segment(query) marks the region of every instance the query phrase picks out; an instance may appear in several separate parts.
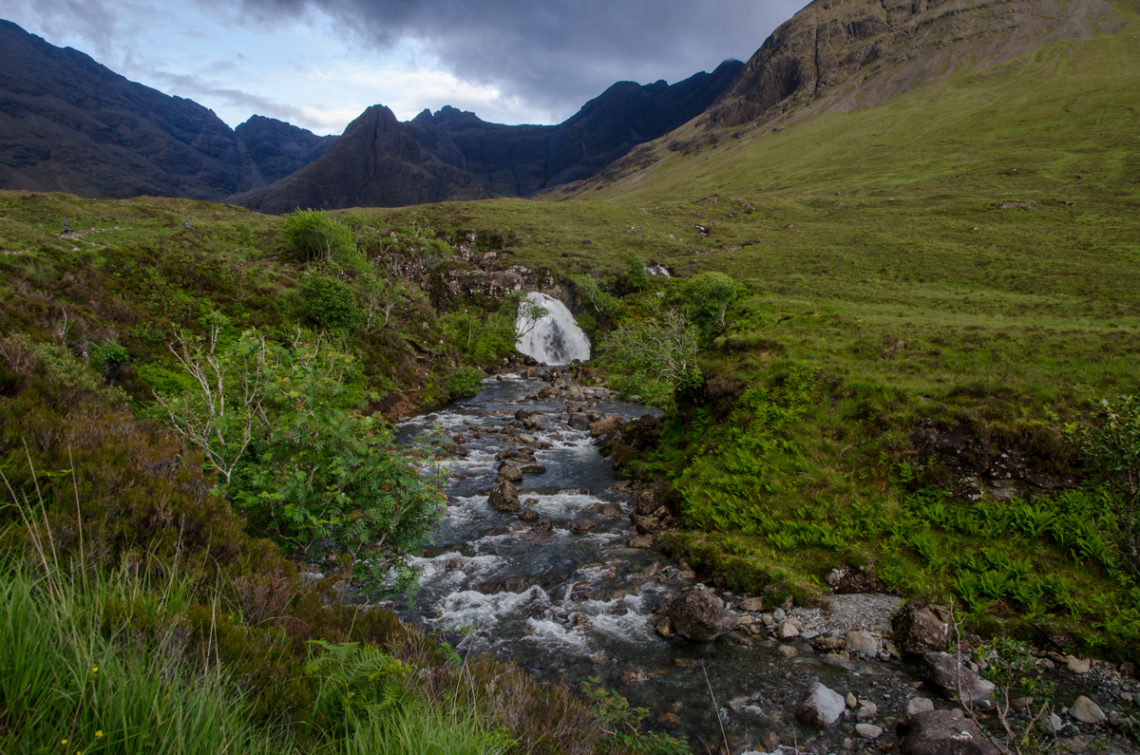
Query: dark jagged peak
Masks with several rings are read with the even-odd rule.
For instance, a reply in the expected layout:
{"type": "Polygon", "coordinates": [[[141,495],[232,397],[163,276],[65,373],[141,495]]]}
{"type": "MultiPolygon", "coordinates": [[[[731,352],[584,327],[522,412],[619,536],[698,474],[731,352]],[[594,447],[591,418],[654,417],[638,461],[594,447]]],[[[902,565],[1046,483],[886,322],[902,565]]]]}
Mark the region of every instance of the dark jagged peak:
{"type": "Polygon", "coordinates": [[[425,149],[411,136],[409,126],[398,121],[390,109],[380,104],[370,107],[349,125],[324,156],[291,175],[268,186],[230,197],[232,201],[263,212],[281,213],[300,208],[338,208],[354,206],[395,206],[436,202],[448,199],[471,199],[488,197],[486,189],[470,175],[445,163],[425,149]]]}
{"type": "Polygon", "coordinates": [[[749,61],[735,85],[707,115],[707,126],[765,122],[796,110],[804,115],[876,105],[929,81],[948,75],[964,64],[977,65],[995,64],[1032,51],[1049,40],[1084,38],[1120,22],[1109,0],[815,0],[775,31],[749,61]]]}
{"type": "Polygon", "coordinates": [[[358,205],[391,205],[493,196],[529,196],[554,186],[594,175],[638,144],[660,136],[700,114],[730,86],[745,64],[727,60],[711,73],[702,72],[671,86],[662,81],[644,85],[628,82],[615,83],[568,120],[556,126],[523,125],[513,126],[484,122],[473,113],[447,106],[434,113],[425,109],[408,123],[399,123],[389,109],[374,105],[355,121],[323,158],[272,186],[234,197],[235,201],[267,212],[283,212],[299,207],[337,208],[358,205]]]}
{"type": "Polygon", "coordinates": [[[338,137],[332,136],[317,136],[310,131],[276,119],[258,115],[254,115],[235,129],[235,134],[259,172],[263,183],[269,183],[285,177],[321,156],[330,148],[338,137]]]}
{"type": "Polygon", "coordinates": [[[425,109],[410,122],[423,127],[440,126],[473,125],[482,125],[486,123],[474,113],[469,111],[464,111],[449,105],[445,106],[433,114],[429,109],[425,109]]]}

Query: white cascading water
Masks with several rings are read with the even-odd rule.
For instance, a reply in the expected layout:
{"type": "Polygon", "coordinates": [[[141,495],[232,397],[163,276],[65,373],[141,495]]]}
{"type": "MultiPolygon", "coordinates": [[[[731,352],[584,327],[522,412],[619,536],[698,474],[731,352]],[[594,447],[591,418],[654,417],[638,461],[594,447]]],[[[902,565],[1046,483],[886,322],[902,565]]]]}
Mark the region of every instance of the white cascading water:
{"type": "Polygon", "coordinates": [[[539,292],[531,292],[521,304],[516,321],[516,350],[531,357],[540,363],[551,366],[567,365],[576,360],[587,361],[590,357],[590,341],[578,326],[568,308],[559,300],[539,292]],[[531,316],[530,309],[536,306],[546,310],[546,314],[536,319],[531,316]]]}

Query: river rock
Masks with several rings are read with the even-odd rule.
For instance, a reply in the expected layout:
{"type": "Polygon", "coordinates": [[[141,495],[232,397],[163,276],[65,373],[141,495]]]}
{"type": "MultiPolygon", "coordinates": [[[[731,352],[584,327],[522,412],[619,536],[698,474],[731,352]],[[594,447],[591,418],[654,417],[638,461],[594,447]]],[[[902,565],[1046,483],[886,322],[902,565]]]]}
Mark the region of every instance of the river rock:
{"type": "Polygon", "coordinates": [[[1082,659],[1071,655],[1065,656],[1065,664],[1067,669],[1074,674],[1082,675],[1088,673],[1091,668],[1091,661],[1088,659],[1082,659]]]}
{"type": "Polygon", "coordinates": [[[759,597],[749,597],[743,599],[740,604],[741,609],[750,612],[759,612],[763,610],[763,600],[759,597]]]}
{"type": "Polygon", "coordinates": [[[723,600],[710,591],[694,587],[685,591],[670,603],[665,612],[676,632],[687,639],[697,641],[711,641],[724,634],[737,628],[740,619],[733,613],[725,609],[723,600]]]}
{"type": "Polygon", "coordinates": [[[1000,751],[973,722],[958,717],[947,711],[933,710],[920,713],[898,727],[900,738],[900,751],[905,755],[1000,755],[1000,751]]]}
{"type": "Polygon", "coordinates": [[[1089,724],[1096,724],[1106,719],[1106,715],[1096,702],[1081,694],[1072,704],[1069,709],[1069,713],[1073,718],[1082,723],[1089,724]]]}
{"type": "Polygon", "coordinates": [[[794,619],[788,619],[777,623],[775,630],[776,639],[785,640],[793,639],[799,636],[802,630],[802,624],[794,619]]]}
{"type": "Polygon", "coordinates": [[[517,483],[522,481],[524,475],[521,467],[516,464],[506,461],[500,464],[498,475],[498,479],[512,483],[517,483]]]}
{"type": "Polygon", "coordinates": [[[658,507],[655,493],[651,490],[642,490],[637,492],[634,502],[635,508],[635,512],[640,515],[651,515],[658,507]]]}
{"type": "Polygon", "coordinates": [[[950,611],[940,606],[926,604],[919,601],[912,601],[903,606],[893,619],[892,623],[899,646],[905,653],[920,654],[930,652],[946,651],[950,642],[950,611]]]}
{"type": "Polygon", "coordinates": [[[867,723],[858,723],[855,727],[856,732],[862,737],[868,739],[876,739],[883,734],[883,730],[881,727],[867,723]]]}
{"type": "Polygon", "coordinates": [[[653,535],[639,535],[634,537],[633,537],[628,541],[627,545],[632,548],[639,548],[644,549],[653,547],[653,535]]]}
{"type": "Polygon", "coordinates": [[[574,412],[569,415],[568,424],[572,429],[583,431],[586,431],[590,429],[591,420],[587,414],[583,412],[574,412]]]}
{"type": "Polygon", "coordinates": [[[922,697],[916,697],[908,700],[905,711],[908,717],[913,717],[921,713],[934,710],[934,702],[928,698],[922,697]]]}
{"type": "Polygon", "coordinates": [[[529,509],[522,512],[519,517],[521,521],[528,523],[538,522],[539,516],[538,512],[531,509],[529,509]]]}
{"type": "Polygon", "coordinates": [[[845,698],[821,683],[816,683],[811,693],[796,710],[796,718],[806,725],[822,728],[827,728],[833,725],[843,716],[846,707],[845,698]]]}
{"type": "Polygon", "coordinates": [[[800,654],[798,650],[794,645],[788,644],[780,644],[777,648],[777,652],[783,659],[791,659],[796,657],[800,654]]]}
{"type": "Polygon", "coordinates": [[[590,532],[595,528],[596,524],[594,521],[584,518],[580,518],[571,522],[570,529],[574,534],[582,535],[590,532]]]}
{"type": "Polygon", "coordinates": [[[621,416],[613,415],[594,422],[590,424],[589,429],[590,434],[595,437],[614,435],[620,431],[623,421],[621,416]]]}
{"type": "Polygon", "coordinates": [[[955,656],[944,652],[929,652],[922,655],[922,673],[924,679],[939,688],[950,697],[957,696],[964,704],[984,700],[993,692],[995,685],[979,676],[976,672],[961,664],[955,656]]]}
{"type": "Polygon", "coordinates": [[[608,502],[600,505],[597,510],[597,513],[606,518],[611,519],[621,516],[623,512],[620,504],[613,502],[608,502]]]}
{"type": "Polygon", "coordinates": [[[517,491],[514,485],[510,481],[502,480],[489,494],[488,501],[491,506],[497,510],[502,511],[518,511],[521,507],[517,491]]]}
{"type": "Polygon", "coordinates": [[[858,655],[870,658],[875,657],[879,651],[879,643],[877,638],[873,636],[870,632],[862,630],[855,630],[847,633],[846,640],[846,647],[848,651],[854,655],[858,655]]]}

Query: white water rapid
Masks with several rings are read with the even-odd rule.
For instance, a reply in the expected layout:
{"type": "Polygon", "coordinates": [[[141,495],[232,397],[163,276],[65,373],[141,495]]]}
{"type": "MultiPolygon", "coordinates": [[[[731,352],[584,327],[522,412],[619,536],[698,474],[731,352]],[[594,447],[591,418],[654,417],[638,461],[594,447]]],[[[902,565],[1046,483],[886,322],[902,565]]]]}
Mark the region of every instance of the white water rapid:
{"type": "Polygon", "coordinates": [[[575,321],[573,316],[564,303],[543,293],[531,292],[521,304],[516,321],[516,350],[531,357],[540,363],[551,366],[567,365],[575,360],[586,361],[590,359],[590,342],[575,321]],[[534,319],[531,309],[538,306],[547,311],[543,316],[534,319]]]}

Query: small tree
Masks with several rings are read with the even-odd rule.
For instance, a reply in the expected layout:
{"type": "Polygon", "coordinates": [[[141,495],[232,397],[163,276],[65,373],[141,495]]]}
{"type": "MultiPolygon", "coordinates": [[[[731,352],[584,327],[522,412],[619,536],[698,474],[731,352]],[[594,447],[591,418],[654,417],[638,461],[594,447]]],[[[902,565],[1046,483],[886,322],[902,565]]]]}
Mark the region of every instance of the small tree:
{"type": "Polygon", "coordinates": [[[1081,434],[1082,448],[1086,462],[1092,470],[1112,491],[1112,499],[1116,505],[1117,532],[1123,564],[1134,577],[1140,577],[1140,396],[1122,395],[1113,400],[1103,399],[1101,405],[1104,422],[1100,428],[1085,429],[1081,434]]]}
{"type": "Polygon", "coordinates": [[[699,383],[702,375],[697,364],[698,342],[698,331],[682,314],[674,310],[670,310],[657,317],[649,318],[640,322],[624,324],[608,335],[601,345],[602,358],[612,365],[618,376],[614,382],[619,391],[627,395],[637,394],[644,402],[657,405],[667,404],[677,388],[699,383]]]}
{"type": "Polygon", "coordinates": [[[203,449],[208,464],[222,475],[224,495],[245,515],[252,534],[272,537],[287,548],[303,552],[335,550],[361,558],[375,578],[392,566],[400,571],[438,517],[442,500],[437,480],[421,477],[409,457],[395,445],[390,428],[382,421],[357,412],[356,366],[349,355],[300,335],[289,347],[274,345],[255,332],[246,332],[237,342],[221,347],[214,333],[207,344],[189,343],[183,338],[172,349],[195,383],[181,395],[159,398],[175,431],[190,445],[203,449]]]}
{"type": "Polygon", "coordinates": [[[728,275],[718,272],[705,272],[685,281],[682,292],[689,318],[699,331],[702,343],[707,344],[726,329],[726,317],[728,309],[739,293],[740,288],[728,275]]]}
{"type": "Polygon", "coordinates": [[[285,217],[283,223],[285,234],[294,255],[303,261],[322,260],[334,260],[342,264],[353,266],[360,256],[356,248],[354,235],[350,229],[322,211],[312,210],[298,210],[285,217]]]}

